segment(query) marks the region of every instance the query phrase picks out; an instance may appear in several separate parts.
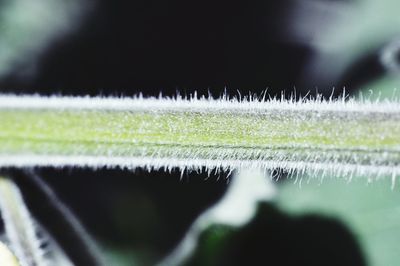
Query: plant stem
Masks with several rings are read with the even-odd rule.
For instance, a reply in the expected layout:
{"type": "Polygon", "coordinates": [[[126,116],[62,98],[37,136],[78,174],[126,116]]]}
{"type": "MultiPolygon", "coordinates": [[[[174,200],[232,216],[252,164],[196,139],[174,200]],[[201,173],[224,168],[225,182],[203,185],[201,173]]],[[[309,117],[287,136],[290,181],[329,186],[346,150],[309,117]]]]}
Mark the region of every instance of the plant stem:
{"type": "Polygon", "coordinates": [[[0,207],[1,215],[3,219],[5,227],[5,232],[12,249],[16,255],[21,266],[38,266],[49,265],[44,257],[44,251],[41,247],[41,243],[36,233],[34,222],[23,200],[20,192],[16,185],[9,179],[4,177],[0,177],[0,207]]]}
{"type": "Polygon", "coordinates": [[[20,266],[17,259],[14,255],[8,248],[6,245],[1,242],[0,243],[0,265],[15,266],[20,266]]]}
{"type": "Polygon", "coordinates": [[[150,169],[179,167],[182,171],[205,167],[210,171],[216,168],[225,170],[240,167],[260,167],[266,169],[282,168],[291,173],[307,172],[348,176],[356,175],[388,175],[395,176],[400,173],[400,102],[374,102],[338,99],[325,101],[321,99],[295,101],[278,99],[263,100],[251,99],[240,101],[223,98],[218,100],[193,98],[189,99],[143,98],[95,98],[20,96],[3,95],[0,99],[0,167],[64,166],[95,167],[124,167],[128,168],[143,167],[150,169]]]}

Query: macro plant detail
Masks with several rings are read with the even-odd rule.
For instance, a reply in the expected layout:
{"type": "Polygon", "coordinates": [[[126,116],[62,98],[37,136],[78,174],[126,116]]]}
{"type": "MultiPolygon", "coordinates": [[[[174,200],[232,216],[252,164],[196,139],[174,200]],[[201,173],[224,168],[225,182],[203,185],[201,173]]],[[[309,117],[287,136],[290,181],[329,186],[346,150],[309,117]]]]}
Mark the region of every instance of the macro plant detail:
{"type": "MultiPolygon", "coordinates": [[[[159,170],[171,171],[177,169],[183,174],[188,171],[225,172],[239,171],[238,179],[225,200],[199,217],[182,243],[195,243],[207,224],[218,221],[225,223],[242,224],[254,215],[256,203],[265,197],[269,198],[275,193],[273,188],[252,190],[251,182],[262,184],[262,176],[244,181],[248,176],[239,173],[244,169],[260,170],[275,180],[284,172],[301,184],[303,176],[322,178],[326,176],[345,177],[349,182],[354,176],[369,178],[392,177],[392,189],[400,172],[400,103],[396,100],[373,101],[346,97],[325,99],[321,97],[296,99],[246,97],[242,99],[224,97],[217,99],[196,96],[168,98],[146,98],[139,96],[131,98],[73,97],[14,95],[0,95],[0,169],[31,169],[39,167],[108,168],[159,170]],[[241,195],[243,213],[241,218],[226,217],[227,209],[237,206],[237,195],[241,195]],[[272,174],[277,168],[279,173],[272,174]]],[[[68,261],[58,247],[55,253],[47,252],[41,248],[38,232],[42,231],[31,218],[16,185],[8,178],[3,178],[0,183],[0,207],[6,229],[5,233],[11,249],[21,265],[48,265],[48,261],[61,256],[61,260],[68,261]]],[[[175,250],[161,265],[173,265],[185,262],[195,246],[184,252],[185,248],[175,250]]],[[[67,212],[66,217],[85,235],[75,217],[67,212]]],[[[88,237],[86,245],[97,249],[88,237]]]]}
{"type": "MultiPolygon", "coordinates": [[[[9,241],[11,250],[13,251],[21,266],[40,265],[49,265],[44,255],[45,253],[41,246],[42,242],[38,237],[35,225],[23,200],[19,190],[13,182],[7,178],[1,177],[0,182],[0,205],[1,215],[4,221],[5,227],[5,233],[9,241]]],[[[12,258],[9,258],[5,263],[5,265],[10,265],[12,258]]]]}
{"type": "Polygon", "coordinates": [[[266,265],[383,266],[400,265],[400,182],[400,21],[398,0],[328,0],[247,1],[47,0],[0,0],[0,266],[225,266],[266,265]]]}
{"type": "Polygon", "coordinates": [[[289,172],[297,171],[322,172],[344,175],[387,175],[395,177],[400,171],[400,104],[396,101],[371,102],[352,99],[325,100],[321,98],[298,101],[279,99],[260,100],[256,98],[242,100],[223,98],[217,100],[193,97],[186,98],[97,98],[24,96],[2,95],[0,99],[1,126],[0,139],[0,167],[68,166],[145,168],[152,169],[179,167],[182,171],[206,167],[207,171],[243,166],[270,169],[281,168],[289,172]]]}

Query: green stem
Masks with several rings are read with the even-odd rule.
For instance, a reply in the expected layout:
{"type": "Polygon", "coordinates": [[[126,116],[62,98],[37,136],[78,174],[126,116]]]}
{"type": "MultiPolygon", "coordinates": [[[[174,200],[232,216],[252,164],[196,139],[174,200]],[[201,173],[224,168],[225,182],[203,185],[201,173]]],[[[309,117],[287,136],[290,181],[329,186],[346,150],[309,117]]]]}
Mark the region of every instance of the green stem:
{"type": "Polygon", "coordinates": [[[178,167],[182,170],[205,167],[209,169],[220,168],[226,169],[240,167],[261,167],[266,169],[283,168],[291,172],[298,170],[325,174],[331,172],[342,175],[397,175],[400,171],[400,105],[396,102],[377,103],[349,101],[306,101],[298,102],[275,100],[242,102],[224,99],[219,100],[151,99],[136,98],[132,99],[98,98],[60,98],[0,96],[0,167],[56,166],[123,167],[171,168],[178,167]]]}
{"type": "Polygon", "coordinates": [[[4,177],[0,177],[0,209],[4,224],[6,236],[14,253],[18,259],[21,266],[41,266],[48,265],[48,263],[44,256],[45,252],[41,247],[41,242],[36,233],[35,223],[30,215],[19,190],[12,180],[4,177]]]}

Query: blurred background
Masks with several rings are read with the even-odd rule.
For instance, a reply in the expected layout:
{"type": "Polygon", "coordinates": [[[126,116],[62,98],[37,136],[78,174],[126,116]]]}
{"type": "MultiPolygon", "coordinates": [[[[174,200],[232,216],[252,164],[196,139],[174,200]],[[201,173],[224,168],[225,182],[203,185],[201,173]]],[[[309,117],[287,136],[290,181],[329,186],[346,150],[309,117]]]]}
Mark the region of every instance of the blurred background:
{"type": "MultiPolygon", "coordinates": [[[[289,0],[236,2],[232,1],[90,0],[0,0],[0,93],[33,94],[131,96],[140,93],[150,96],[198,93],[218,97],[224,93],[235,96],[266,92],[272,95],[289,94],[295,91],[297,96],[320,93],[326,96],[342,94],[344,87],[349,94],[371,97],[396,98],[400,75],[400,4],[395,0],[289,0]]],[[[187,265],[273,265],[277,262],[281,265],[398,265],[396,239],[400,238],[400,209],[397,205],[399,195],[397,189],[390,191],[390,182],[380,181],[369,185],[365,180],[353,181],[350,185],[340,179],[321,182],[312,180],[301,188],[291,180],[276,183],[278,194],[273,200],[261,203],[256,216],[243,228],[212,226],[201,235],[198,248],[187,265]]],[[[96,171],[84,169],[38,169],[37,171],[75,213],[105,252],[109,265],[153,265],[172,251],[198,216],[222,197],[230,185],[225,172],[214,176],[192,173],[180,178],[180,173],[109,170],[96,171]]],[[[46,212],[48,206],[22,178],[19,182],[37,219],[54,234],[62,235],[63,230],[56,227],[57,220],[46,212]]],[[[63,248],[73,250],[74,244],[60,236],[63,248]]]]}

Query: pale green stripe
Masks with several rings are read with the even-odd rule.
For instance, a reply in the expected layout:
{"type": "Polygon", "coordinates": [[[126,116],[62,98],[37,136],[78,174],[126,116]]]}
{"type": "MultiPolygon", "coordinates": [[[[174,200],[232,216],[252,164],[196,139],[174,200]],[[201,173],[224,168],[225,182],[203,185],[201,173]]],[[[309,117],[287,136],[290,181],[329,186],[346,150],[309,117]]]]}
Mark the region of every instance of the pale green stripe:
{"type": "Polygon", "coordinates": [[[366,165],[385,165],[396,166],[400,164],[400,118],[397,114],[371,113],[292,111],[273,111],[260,114],[249,114],[226,112],[149,112],[70,110],[6,110],[0,110],[0,154],[69,155],[112,156],[144,156],[186,158],[217,159],[284,160],[314,162],[356,163],[366,165]]]}

